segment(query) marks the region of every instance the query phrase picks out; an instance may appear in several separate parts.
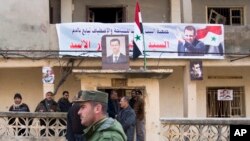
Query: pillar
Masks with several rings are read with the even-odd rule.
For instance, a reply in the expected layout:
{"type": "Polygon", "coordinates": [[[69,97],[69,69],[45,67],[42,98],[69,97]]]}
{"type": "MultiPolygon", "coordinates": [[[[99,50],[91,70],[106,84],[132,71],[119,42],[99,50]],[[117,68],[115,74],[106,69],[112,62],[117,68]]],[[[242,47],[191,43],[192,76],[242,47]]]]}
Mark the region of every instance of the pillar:
{"type": "Polygon", "coordinates": [[[184,101],[183,99],[184,103],[184,117],[191,118],[197,117],[197,93],[196,86],[197,88],[196,81],[191,81],[190,76],[190,68],[189,63],[188,61],[184,69],[184,101]]]}
{"type": "Polygon", "coordinates": [[[64,23],[68,22],[72,22],[72,15],[74,7],[73,2],[72,4],[72,0],[61,0],[61,22],[64,23]]]}
{"type": "Polygon", "coordinates": [[[181,23],[181,1],[179,0],[171,0],[171,22],[174,23],[181,23]]]}

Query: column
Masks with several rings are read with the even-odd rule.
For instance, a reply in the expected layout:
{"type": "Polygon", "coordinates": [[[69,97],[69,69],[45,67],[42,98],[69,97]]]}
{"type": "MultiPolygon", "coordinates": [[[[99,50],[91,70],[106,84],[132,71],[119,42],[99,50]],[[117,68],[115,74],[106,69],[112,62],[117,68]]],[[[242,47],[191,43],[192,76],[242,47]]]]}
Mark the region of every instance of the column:
{"type": "Polygon", "coordinates": [[[196,81],[191,81],[190,78],[190,70],[189,63],[188,61],[184,69],[184,98],[183,103],[184,101],[183,107],[184,105],[184,117],[192,118],[197,117],[197,93],[196,86],[197,88],[196,81]]]}
{"type": "Polygon", "coordinates": [[[192,0],[182,0],[182,6],[183,10],[182,8],[183,12],[182,10],[183,16],[183,22],[186,23],[192,23],[193,22],[192,11],[192,0]]]}
{"type": "Polygon", "coordinates": [[[181,9],[182,5],[181,7],[181,1],[179,0],[171,0],[171,22],[174,23],[181,23],[181,9]]]}
{"type": "Polygon", "coordinates": [[[74,7],[73,2],[72,4],[72,0],[61,0],[61,22],[63,23],[68,22],[72,22],[72,15],[74,7]]]}

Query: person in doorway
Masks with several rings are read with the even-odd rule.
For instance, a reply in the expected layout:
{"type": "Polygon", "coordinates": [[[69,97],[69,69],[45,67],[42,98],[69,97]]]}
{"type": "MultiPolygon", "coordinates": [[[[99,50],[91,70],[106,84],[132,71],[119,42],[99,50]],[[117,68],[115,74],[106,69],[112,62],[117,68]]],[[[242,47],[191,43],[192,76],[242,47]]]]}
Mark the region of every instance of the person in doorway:
{"type": "Polygon", "coordinates": [[[130,107],[129,102],[129,98],[125,96],[126,97],[122,97],[120,101],[120,105],[122,109],[119,113],[117,117],[117,119],[121,124],[125,133],[127,136],[127,141],[133,141],[134,137],[135,129],[136,119],[136,115],[134,110],[130,107]]]}
{"type": "Polygon", "coordinates": [[[108,109],[107,111],[109,115],[109,117],[116,118],[117,115],[120,110],[119,102],[118,98],[118,94],[116,90],[112,90],[110,94],[110,99],[108,101],[108,109]]]}
{"type": "Polygon", "coordinates": [[[203,56],[205,54],[206,50],[205,44],[202,42],[196,39],[196,30],[194,26],[186,26],[184,30],[184,36],[183,38],[178,35],[176,35],[178,42],[178,56],[203,56]]]}
{"type": "Polygon", "coordinates": [[[78,114],[80,117],[82,126],[83,125],[87,127],[84,131],[84,137],[85,135],[87,141],[106,141],[104,140],[111,141],[127,141],[127,138],[124,132],[120,123],[114,119],[113,118],[109,118],[108,119],[107,114],[108,94],[104,92],[98,91],[81,91],[81,96],[77,99],[72,102],[75,103],[79,103],[80,105],[80,111],[79,109],[78,114]]]}
{"type": "Polygon", "coordinates": [[[136,101],[134,107],[134,108],[136,115],[136,140],[139,141],[145,141],[145,107],[144,109],[145,104],[143,99],[141,90],[136,90],[136,101]]]}
{"type": "Polygon", "coordinates": [[[111,55],[107,57],[107,63],[126,63],[128,60],[126,56],[127,55],[123,55],[125,54],[121,52],[121,44],[119,39],[118,38],[114,38],[110,40],[110,46],[106,49],[110,49],[112,50],[112,54],[111,55]]]}
{"type": "MultiPolygon", "coordinates": [[[[84,133],[83,130],[87,127],[85,127],[81,124],[80,115],[79,117],[78,112],[80,108],[80,104],[78,103],[73,103],[72,108],[71,106],[67,114],[67,126],[66,139],[69,141],[86,141],[86,140],[83,134],[84,133]]],[[[82,93],[82,91],[79,91],[77,97],[76,95],[75,99],[80,98],[80,97],[82,93]]]]}
{"type": "Polygon", "coordinates": [[[58,104],[61,111],[62,112],[68,112],[69,108],[73,105],[72,104],[69,100],[69,92],[67,91],[63,91],[62,95],[64,96],[62,97],[58,100],[58,104]]]}
{"type": "Polygon", "coordinates": [[[132,90],[131,91],[131,98],[129,102],[129,105],[132,106],[130,107],[134,109],[134,105],[136,101],[136,90],[134,89],[132,90]]]}

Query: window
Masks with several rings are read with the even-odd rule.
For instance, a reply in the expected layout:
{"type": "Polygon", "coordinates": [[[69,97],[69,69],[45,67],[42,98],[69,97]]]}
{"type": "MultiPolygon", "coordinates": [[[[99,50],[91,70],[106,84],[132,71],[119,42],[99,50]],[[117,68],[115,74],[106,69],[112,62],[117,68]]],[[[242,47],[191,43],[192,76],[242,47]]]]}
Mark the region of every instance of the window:
{"type": "Polygon", "coordinates": [[[207,88],[207,117],[243,117],[245,116],[244,107],[244,88],[242,87],[211,87],[207,88]],[[219,89],[228,89],[233,91],[233,96],[232,100],[218,100],[217,96],[219,95],[217,94],[219,89]]]}
{"type": "Polygon", "coordinates": [[[96,8],[92,7],[90,8],[89,6],[87,13],[88,13],[88,17],[87,21],[90,22],[97,22],[108,23],[112,23],[125,22],[125,8],[123,7],[119,7],[103,8],[96,8]]]}
{"type": "Polygon", "coordinates": [[[215,23],[227,25],[243,25],[244,21],[243,20],[243,8],[237,7],[229,8],[223,7],[225,8],[213,7],[208,7],[207,10],[208,16],[207,14],[208,22],[209,23],[215,23]]]}
{"type": "Polygon", "coordinates": [[[59,0],[50,0],[49,3],[49,10],[50,24],[54,24],[62,22],[61,21],[61,16],[60,12],[61,8],[60,9],[61,3],[61,1],[59,0]]]}

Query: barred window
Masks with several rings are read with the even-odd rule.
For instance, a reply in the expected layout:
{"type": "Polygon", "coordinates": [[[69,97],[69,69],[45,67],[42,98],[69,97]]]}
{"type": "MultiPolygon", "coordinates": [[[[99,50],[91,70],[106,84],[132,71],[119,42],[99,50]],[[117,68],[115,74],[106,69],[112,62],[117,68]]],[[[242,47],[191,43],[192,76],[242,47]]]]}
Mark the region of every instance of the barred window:
{"type": "Polygon", "coordinates": [[[207,90],[207,117],[245,117],[245,113],[244,108],[245,110],[244,103],[244,96],[245,92],[244,91],[244,87],[208,87],[207,90]],[[218,90],[221,89],[226,89],[231,90],[233,91],[232,100],[218,100],[218,90]]]}
{"type": "Polygon", "coordinates": [[[244,24],[243,17],[243,8],[239,7],[229,7],[231,8],[225,7],[222,8],[218,7],[208,7],[207,9],[207,13],[208,23],[215,23],[227,25],[242,25],[244,24]]]}

